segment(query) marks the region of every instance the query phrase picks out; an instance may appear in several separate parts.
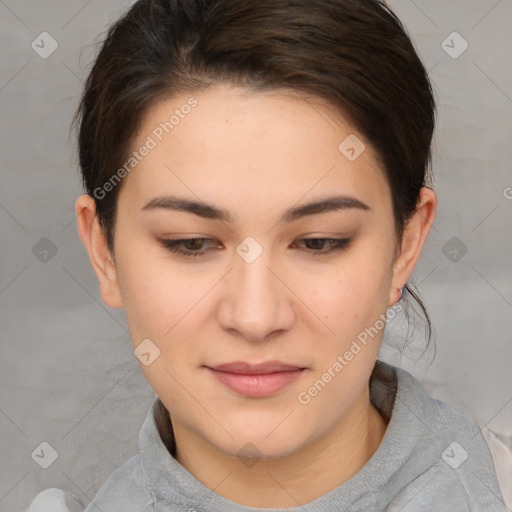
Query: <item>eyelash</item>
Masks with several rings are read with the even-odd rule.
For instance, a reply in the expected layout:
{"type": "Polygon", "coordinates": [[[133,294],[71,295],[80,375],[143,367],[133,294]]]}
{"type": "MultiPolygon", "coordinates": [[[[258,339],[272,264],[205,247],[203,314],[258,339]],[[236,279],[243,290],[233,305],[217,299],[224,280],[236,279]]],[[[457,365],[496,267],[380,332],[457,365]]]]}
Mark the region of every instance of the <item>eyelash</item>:
{"type": "MultiPolygon", "coordinates": [[[[165,248],[171,252],[176,254],[188,257],[195,257],[204,255],[206,251],[193,251],[180,249],[179,246],[188,243],[201,241],[202,242],[214,242],[214,240],[210,238],[189,238],[191,239],[161,240],[161,241],[165,248]]],[[[332,252],[346,250],[352,242],[352,239],[346,239],[324,238],[318,237],[320,238],[307,238],[299,239],[299,241],[309,241],[313,240],[324,241],[332,243],[331,248],[325,251],[316,251],[312,250],[312,255],[326,255],[332,252]]]]}

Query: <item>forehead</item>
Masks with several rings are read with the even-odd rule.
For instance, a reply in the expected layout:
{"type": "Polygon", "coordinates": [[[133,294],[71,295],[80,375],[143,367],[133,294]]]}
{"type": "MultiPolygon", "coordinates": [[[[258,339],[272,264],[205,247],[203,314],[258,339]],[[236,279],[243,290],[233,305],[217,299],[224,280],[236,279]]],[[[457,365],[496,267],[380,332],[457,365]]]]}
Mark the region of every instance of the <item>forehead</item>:
{"type": "Polygon", "coordinates": [[[324,101],[289,91],[255,92],[232,86],[221,84],[199,93],[177,95],[154,106],[146,114],[131,149],[139,153],[137,165],[127,178],[126,193],[131,201],[139,205],[157,195],[169,193],[208,198],[214,196],[223,202],[247,208],[259,204],[282,207],[307,195],[309,199],[335,192],[356,196],[364,202],[386,202],[387,183],[373,150],[349,123],[324,101]],[[148,151],[140,151],[144,146],[149,147],[148,151]]]}

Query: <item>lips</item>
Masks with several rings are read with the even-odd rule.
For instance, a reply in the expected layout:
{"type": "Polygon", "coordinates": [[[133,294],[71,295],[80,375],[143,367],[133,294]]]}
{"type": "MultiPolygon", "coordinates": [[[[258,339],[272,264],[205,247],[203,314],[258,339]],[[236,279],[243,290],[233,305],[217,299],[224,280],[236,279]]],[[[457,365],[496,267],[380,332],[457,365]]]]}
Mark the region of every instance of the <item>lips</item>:
{"type": "Polygon", "coordinates": [[[215,366],[210,368],[214,370],[237,374],[256,375],[262,375],[279,372],[297,371],[304,368],[296,366],[282,363],[278,361],[269,361],[263,363],[255,364],[251,364],[244,362],[233,362],[215,366]]]}
{"type": "Polygon", "coordinates": [[[245,362],[235,362],[214,366],[216,367],[206,367],[214,378],[224,386],[237,393],[249,397],[263,397],[275,394],[283,389],[303,375],[305,368],[283,363],[279,361],[267,361],[267,362],[256,364],[252,364],[245,362]]]}

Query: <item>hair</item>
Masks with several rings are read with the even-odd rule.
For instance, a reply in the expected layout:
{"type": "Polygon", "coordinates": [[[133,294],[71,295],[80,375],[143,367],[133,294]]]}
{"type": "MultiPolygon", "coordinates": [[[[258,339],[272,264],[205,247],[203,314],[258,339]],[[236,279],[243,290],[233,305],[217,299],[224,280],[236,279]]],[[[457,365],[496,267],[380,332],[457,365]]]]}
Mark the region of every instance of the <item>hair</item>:
{"type": "MultiPolygon", "coordinates": [[[[112,187],[99,198],[95,192],[104,186],[129,157],[132,143],[148,110],[156,104],[177,94],[199,92],[216,83],[230,83],[255,92],[289,90],[323,99],[350,122],[374,149],[391,191],[396,235],[400,242],[407,222],[416,210],[420,189],[429,184],[431,164],[431,145],[435,124],[436,105],[427,71],[418,56],[405,28],[383,0],[139,0],[114,24],[109,28],[87,80],[72,124],[78,125],[79,164],[85,189],[94,199],[99,222],[105,234],[109,249],[113,252],[117,198],[123,183],[112,187]]],[[[406,283],[404,297],[409,293],[420,307],[427,321],[427,346],[431,338],[431,322],[425,307],[410,285],[406,283]]]]}

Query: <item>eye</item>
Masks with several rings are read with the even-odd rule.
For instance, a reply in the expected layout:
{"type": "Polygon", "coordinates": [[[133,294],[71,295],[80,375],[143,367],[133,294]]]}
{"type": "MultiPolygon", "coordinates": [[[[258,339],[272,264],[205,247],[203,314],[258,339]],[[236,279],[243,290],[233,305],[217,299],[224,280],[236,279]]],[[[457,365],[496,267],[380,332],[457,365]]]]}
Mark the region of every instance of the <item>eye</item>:
{"type": "MultiPolygon", "coordinates": [[[[161,242],[167,250],[173,253],[184,256],[191,257],[203,256],[207,251],[203,250],[206,243],[211,243],[217,248],[221,248],[213,238],[191,238],[189,239],[178,239],[174,240],[166,239],[162,239],[161,242]]],[[[291,246],[296,247],[298,242],[303,242],[306,246],[306,251],[316,255],[328,254],[333,252],[347,249],[352,241],[352,239],[318,238],[306,238],[300,239],[291,246]]]]}
{"type": "Polygon", "coordinates": [[[191,238],[189,239],[165,240],[161,240],[162,243],[170,252],[185,256],[197,257],[205,254],[205,250],[201,250],[205,243],[210,242],[215,242],[215,240],[208,238],[191,238]]]}
{"type": "Polygon", "coordinates": [[[305,238],[303,239],[298,239],[298,242],[304,242],[306,246],[308,251],[312,252],[313,255],[322,254],[327,254],[336,251],[346,250],[350,246],[352,239],[319,238],[305,238]],[[327,243],[327,249],[325,247],[327,243]]]}

